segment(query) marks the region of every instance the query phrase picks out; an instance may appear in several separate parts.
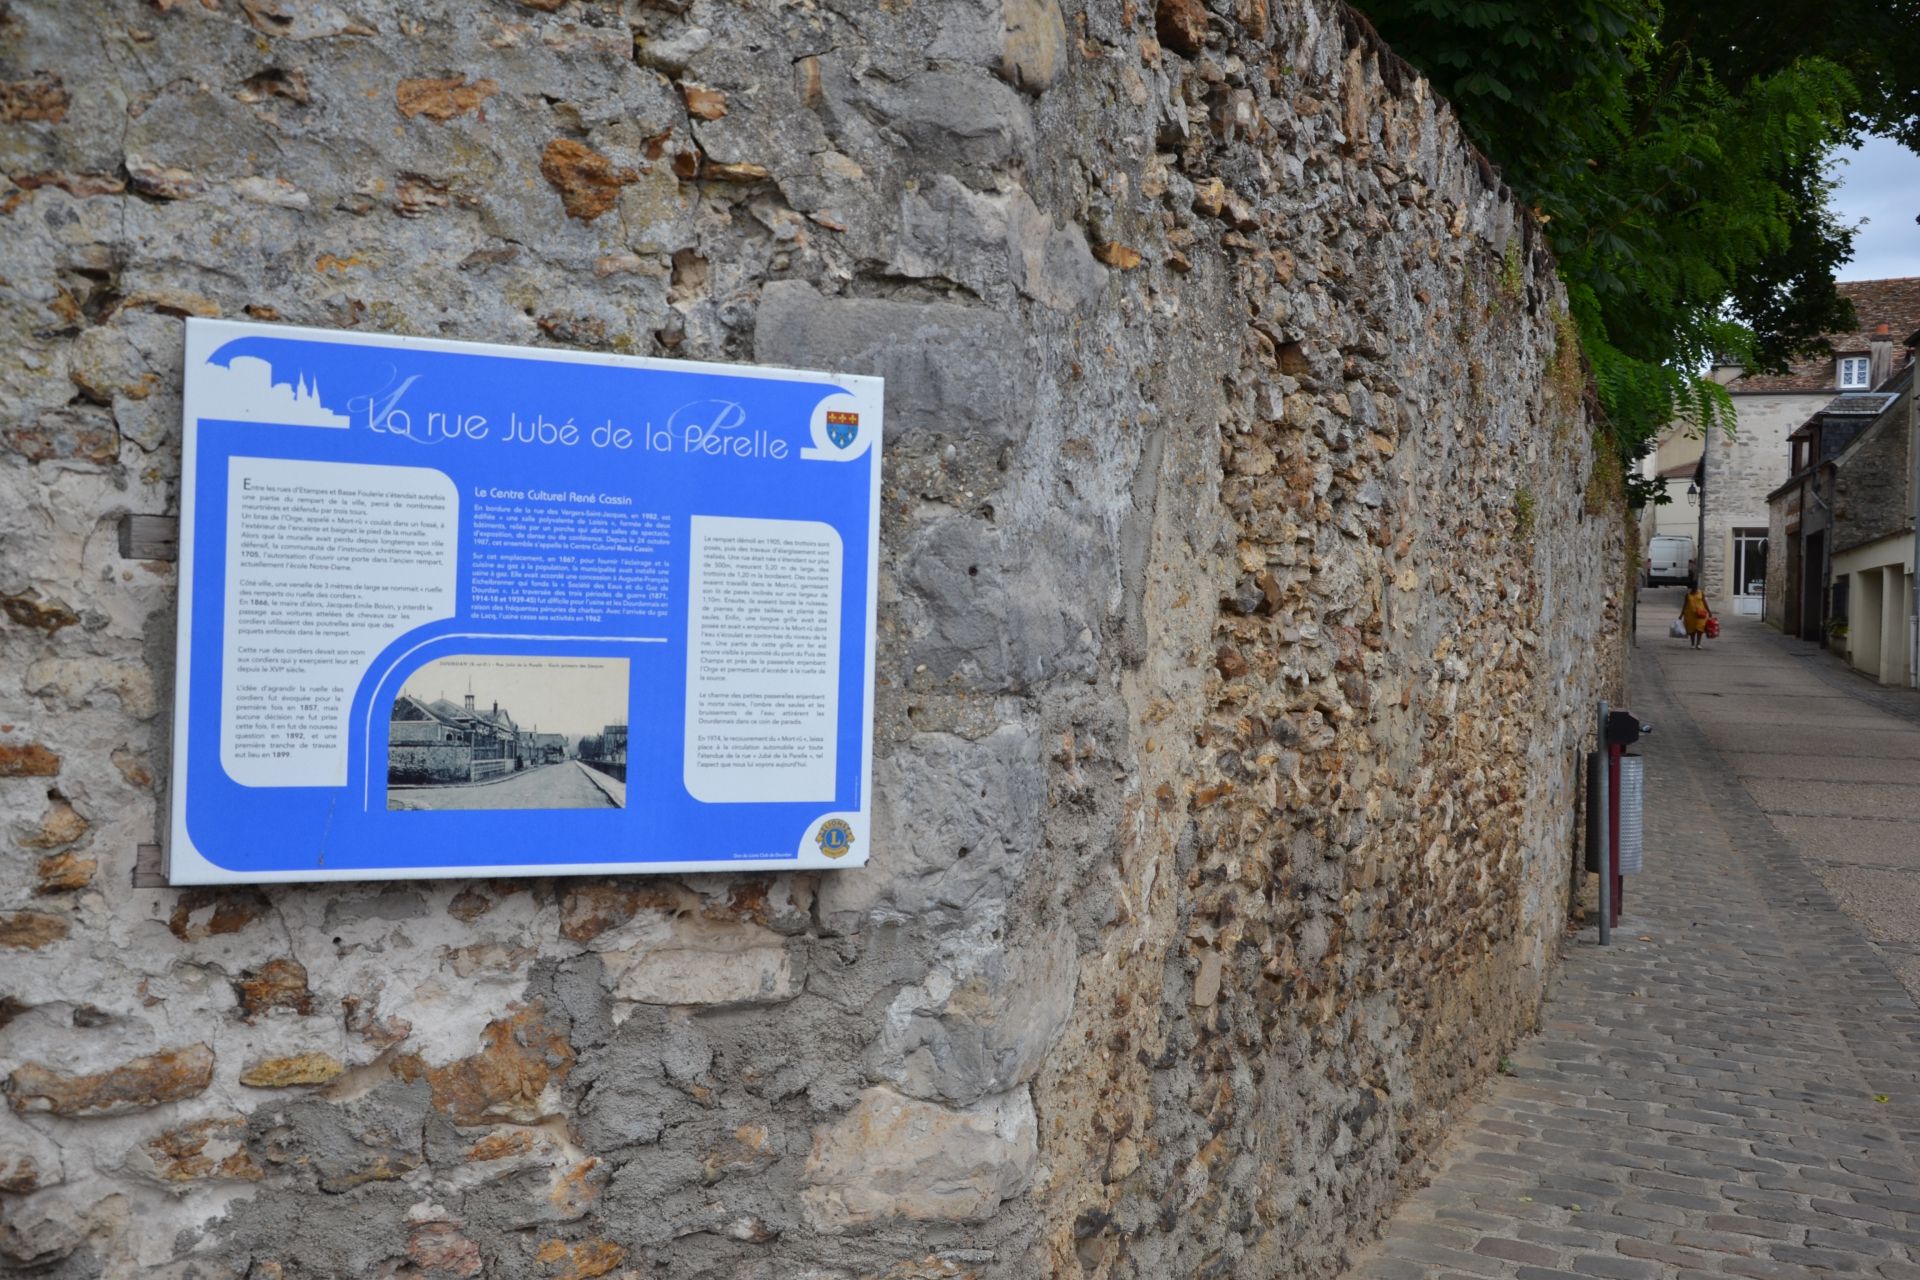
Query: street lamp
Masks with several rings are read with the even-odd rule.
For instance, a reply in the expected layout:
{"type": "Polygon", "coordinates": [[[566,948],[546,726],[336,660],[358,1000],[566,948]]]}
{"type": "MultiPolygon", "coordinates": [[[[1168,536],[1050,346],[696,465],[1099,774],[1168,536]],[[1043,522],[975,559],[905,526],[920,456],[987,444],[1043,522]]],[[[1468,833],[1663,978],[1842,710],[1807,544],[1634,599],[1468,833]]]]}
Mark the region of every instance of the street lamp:
{"type": "Polygon", "coordinates": [[[1700,489],[1697,482],[1690,482],[1686,494],[1687,503],[1690,507],[1697,506],[1700,489]]]}

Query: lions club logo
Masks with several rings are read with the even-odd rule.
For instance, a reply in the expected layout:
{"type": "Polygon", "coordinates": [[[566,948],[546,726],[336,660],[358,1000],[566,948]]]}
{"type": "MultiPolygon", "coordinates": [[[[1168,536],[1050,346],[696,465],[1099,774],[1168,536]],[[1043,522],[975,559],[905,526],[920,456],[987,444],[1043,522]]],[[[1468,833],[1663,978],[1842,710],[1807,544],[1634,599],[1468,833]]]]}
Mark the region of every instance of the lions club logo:
{"type": "Polygon", "coordinates": [[[817,843],[822,854],[829,858],[839,858],[848,853],[854,840],[854,835],[848,823],[838,818],[828,820],[822,824],[816,836],[817,843]]]}
{"type": "Polygon", "coordinates": [[[844,449],[849,447],[857,437],[859,429],[859,413],[848,411],[828,411],[826,415],[826,433],[829,440],[836,448],[844,449]]]}

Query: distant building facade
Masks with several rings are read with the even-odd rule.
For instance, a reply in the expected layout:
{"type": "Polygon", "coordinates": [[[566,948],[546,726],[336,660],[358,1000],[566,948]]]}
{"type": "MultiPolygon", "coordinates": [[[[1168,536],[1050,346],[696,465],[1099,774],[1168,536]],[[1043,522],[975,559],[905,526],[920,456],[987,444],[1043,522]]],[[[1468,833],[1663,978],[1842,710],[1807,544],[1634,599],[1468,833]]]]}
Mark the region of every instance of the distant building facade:
{"type": "MultiPolygon", "coordinates": [[[[1778,562],[1793,543],[1774,544],[1772,496],[1795,472],[1791,437],[1843,392],[1871,392],[1899,373],[1912,356],[1891,336],[1920,330],[1920,277],[1840,283],[1839,290],[1853,302],[1860,327],[1852,333],[1829,335],[1830,353],[1797,361],[1783,374],[1749,374],[1730,368],[1715,371],[1733,398],[1737,418],[1733,433],[1709,432],[1703,443],[1697,553],[1701,585],[1714,609],[1735,615],[1784,617],[1784,604],[1767,605],[1768,594],[1785,588],[1787,565],[1778,562]]],[[[1798,555],[1826,564],[1834,552],[1828,530],[1803,528],[1798,555]]],[[[1800,627],[1824,635],[1822,619],[1833,614],[1831,599],[1798,610],[1800,627]]]]}
{"type": "Polygon", "coordinates": [[[1914,683],[1915,498],[1913,464],[1915,419],[1914,368],[1910,363],[1903,378],[1891,386],[1897,395],[1838,462],[1834,502],[1836,529],[1832,577],[1846,584],[1846,652],[1852,665],[1884,684],[1907,686],[1914,683]]]}
{"type": "Polygon", "coordinates": [[[1804,639],[1824,642],[1832,626],[1846,616],[1844,598],[1831,592],[1833,558],[1840,532],[1836,519],[1836,492],[1843,463],[1864,431],[1877,420],[1893,397],[1879,393],[1851,393],[1833,398],[1789,435],[1790,475],[1769,497],[1769,567],[1764,616],[1771,625],[1804,639]]]}
{"type": "Polygon", "coordinates": [[[1844,653],[1853,666],[1884,684],[1910,685],[1914,672],[1913,637],[1915,367],[1910,359],[1875,391],[1840,395],[1793,435],[1795,473],[1774,495],[1775,546],[1783,548],[1776,599],[1769,602],[1768,621],[1793,635],[1822,640],[1844,653]]]}

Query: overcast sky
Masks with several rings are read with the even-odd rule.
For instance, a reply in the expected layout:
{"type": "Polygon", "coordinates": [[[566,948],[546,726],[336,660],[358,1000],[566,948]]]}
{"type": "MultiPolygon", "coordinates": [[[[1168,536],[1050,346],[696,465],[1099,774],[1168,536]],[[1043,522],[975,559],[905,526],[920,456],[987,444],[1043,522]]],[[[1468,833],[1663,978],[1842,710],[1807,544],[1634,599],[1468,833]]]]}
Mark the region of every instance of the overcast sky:
{"type": "Polygon", "coordinates": [[[1842,184],[1833,197],[1842,222],[1868,221],[1855,238],[1853,259],[1837,272],[1841,280],[1861,280],[1920,275],[1920,227],[1914,220],[1920,212],[1920,156],[1893,142],[1872,137],[1860,149],[1844,153],[1835,173],[1842,184]]]}

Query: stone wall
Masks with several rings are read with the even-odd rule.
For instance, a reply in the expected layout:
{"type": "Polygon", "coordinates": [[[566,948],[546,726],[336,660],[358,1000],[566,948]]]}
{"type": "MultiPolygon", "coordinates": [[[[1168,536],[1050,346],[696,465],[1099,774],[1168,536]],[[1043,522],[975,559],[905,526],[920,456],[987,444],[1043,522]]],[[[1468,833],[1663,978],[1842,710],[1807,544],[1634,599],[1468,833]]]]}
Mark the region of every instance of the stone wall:
{"type": "Polygon", "coordinates": [[[1790,572],[1790,558],[1798,554],[1800,535],[1798,522],[1791,536],[1787,531],[1789,498],[1783,497],[1770,504],[1768,528],[1768,556],[1763,618],[1769,625],[1787,631],[1790,611],[1797,620],[1799,605],[1794,601],[1793,576],[1790,572]]]}
{"type": "Polygon", "coordinates": [[[1833,500],[1836,554],[1896,533],[1910,531],[1913,523],[1912,474],[1908,448],[1912,417],[1912,395],[1910,387],[1865,429],[1833,473],[1833,500]]]}
{"type": "Polygon", "coordinates": [[[0,273],[7,282],[0,432],[0,1023],[0,1265],[58,1277],[640,1277],[757,1280],[1328,1275],[1400,1192],[1461,1094],[1533,1020],[1568,904],[1576,752],[1594,695],[1618,686],[1624,526],[1595,476],[1578,358],[1540,238],[1434,96],[1332,0],[728,5],[696,0],[12,0],[0,6],[0,273]],[[129,888],[134,851],[160,824],[173,565],[119,555],[118,517],[175,508],[183,314],[878,372],[889,380],[874,863],[842,874],[173,891],[129,888]]]}
{"type": "MultiPolygon", "coordinates": [[[[388,778],[390,782],[409,784],[464,782],[471,781],[476,775],[473,747],[463,744],[422,744],[418,745],[390,745],[388,749],[388,778]]],[[[487,772],[504,773],[506,760],[480,762],[487,772]]]]}

